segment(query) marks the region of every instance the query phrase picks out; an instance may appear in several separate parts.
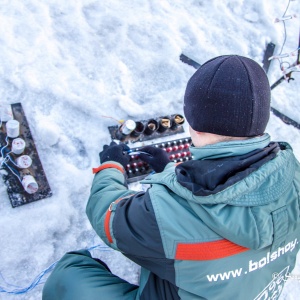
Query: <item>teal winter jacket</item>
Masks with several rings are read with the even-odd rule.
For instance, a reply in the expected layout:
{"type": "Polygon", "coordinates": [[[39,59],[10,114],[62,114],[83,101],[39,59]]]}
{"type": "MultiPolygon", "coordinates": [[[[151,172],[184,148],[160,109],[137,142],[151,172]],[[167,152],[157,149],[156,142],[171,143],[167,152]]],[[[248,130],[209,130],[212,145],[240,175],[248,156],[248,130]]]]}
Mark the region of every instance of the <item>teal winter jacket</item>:
{"type": "Polygon", "coordinates": [[[116,162],[106,162],[98,168],[93,183],[86,211],[91,224],[101,238],[111,247],[119,251],[142,267],[139,288],[137,295],[138,299],[262,299],[277,299],[287,278],[294,267],[300,239],[300,167],[289,144],[270,142],[269,134],[247,140],[224,142],[199,148],[191,147],[194,159],[180,164],[169,163],[163,172],[151,175],[142,182],[151,185],[146,192],[136,192],[127,188],[123,167],[116,162]]]}

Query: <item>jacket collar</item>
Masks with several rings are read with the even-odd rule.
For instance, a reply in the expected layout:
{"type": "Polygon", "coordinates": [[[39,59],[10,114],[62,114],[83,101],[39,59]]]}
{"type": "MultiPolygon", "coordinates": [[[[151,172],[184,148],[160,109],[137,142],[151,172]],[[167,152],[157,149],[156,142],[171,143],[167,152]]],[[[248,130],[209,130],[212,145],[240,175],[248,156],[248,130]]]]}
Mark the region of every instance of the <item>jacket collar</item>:
{"type": "Polygon", "coordinates": [[[245,140],[232,141],[222,142],[211,145],[200,147],[196,147],[190,146],[190,150],[195,160],[215,159],[233,156],[243,155],[257,149],[261,149],[266,147],[270,142],[270,135],[266,133],[264,135],[257,137],[245,140]]]}

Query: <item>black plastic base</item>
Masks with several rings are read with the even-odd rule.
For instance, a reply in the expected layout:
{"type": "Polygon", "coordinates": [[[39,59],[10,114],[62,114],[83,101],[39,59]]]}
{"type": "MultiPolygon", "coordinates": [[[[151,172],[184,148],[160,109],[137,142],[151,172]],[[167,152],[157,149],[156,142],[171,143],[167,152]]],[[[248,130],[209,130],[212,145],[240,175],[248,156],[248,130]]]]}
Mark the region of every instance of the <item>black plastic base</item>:
{"type": "MultiPolygon", "coordinates": [[[[26,169],[20,169],[10,162],[8,164],[21,178],[25,175],[29,174],[33,176],[38,185],[38,190],[33,195],[26,192],[17,177],[3,163],[3,168],[7,171],[7,175],[2,176],[7,187],[7,191],[12,207],[16,207],[35,201],[50,197],[52,193],[40,160],[31,133],[29,126],[22,107],[21,103],[16,103],[11,105],[14,120],[20,121],[20,133],[19,137],[25,141],[26,145],[24,152],[20,155],[16,155],[12,153],[10,155],[13,160],[22,155],[28,155],[32,160],[32,165],[26,169]]],[[[1,148],[6,145],[6,123],[3,123],[0,129],[0,138],[1,148]]],[[[11,150],[11,145],[12,139],[9,139],[9,146],[3,150],[4,154],[11,150]]]]}

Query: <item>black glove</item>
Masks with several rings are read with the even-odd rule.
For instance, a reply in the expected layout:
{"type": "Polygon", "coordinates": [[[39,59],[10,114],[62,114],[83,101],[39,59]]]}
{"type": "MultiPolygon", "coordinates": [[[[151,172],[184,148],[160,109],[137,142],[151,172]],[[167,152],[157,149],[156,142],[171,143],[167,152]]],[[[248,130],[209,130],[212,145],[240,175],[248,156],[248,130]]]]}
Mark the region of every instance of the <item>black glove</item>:
{"type": "Polygon", "coordinates": [[[114,161],[119,163],[125,168],[128,163],[129,163],[130,157],[127,152],[130,148],[125,144],[121,143],[122,144],[116,144],[116,143],[112,141],[110,145],[104,145],[103,148],[102,152],[99,153],[100,160],[101,164],[107,161],[114,161]]]}
{"type": "Polygon", "coordinates": [[[168,154],[162,149],[151,146],[147,146],[140,149],[141,152],[146,152],[144,153],[140,153],[139,156],[142,160],[146,162],[151,166],[154,171],[158,173],[163,171],[165,167],[170,161],[168,154]]]}

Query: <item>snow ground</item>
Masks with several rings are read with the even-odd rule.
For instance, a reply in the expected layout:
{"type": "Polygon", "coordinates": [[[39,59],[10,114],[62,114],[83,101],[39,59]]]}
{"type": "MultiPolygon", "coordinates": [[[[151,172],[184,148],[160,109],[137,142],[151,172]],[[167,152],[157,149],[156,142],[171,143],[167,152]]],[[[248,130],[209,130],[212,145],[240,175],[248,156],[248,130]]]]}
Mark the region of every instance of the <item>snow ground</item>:
{"type": "MultiPolygon", "coordinates": [[[[0,246],[0,272],[7,282],[22,287],[28,286],[38,274],[68,251],[92,246],[101,242],[95,235],[85,215],[85,208],[93,176],[90,169],[98,165],[98,154],[104,144],[111,140],[106,126],[115,125],[115,121],[104,116],[120,119],[132,118],[138,120],[173,113],[182,113],[182,101],[186,83],[195,70],[179,60],[179,54],[184,53],[202,63],[215,56],[226,54],[237,54],[247,56],[261,63],[266,44],[272,41],[277,45],[276,54],[280,51],[284,38],[283,23],[274,23],[274,19],[283,15],[289,1],[230,0],[176,0],[157,0],[141,1],[137,0],[109,1],[82,0],[75,1],[1,0],[0,9],[0,104],[21,102],[28,120],[48,179],[53,192],[53,197],[12,210],[4,185],[0,183],[0,246]]],[[[272,106],[300,122],[299,106],[300,82],[299,73],[294,73],[295,80],[289,83],[285,82],[272,91],[272,106]]],[[[107,261],[113,271],[130,282],[137,283],[139,268],[118,253],[103,248],[92,252],[107,261]]],[[[272,114],[267,130],[275,140],[288,141],[292,146],[296,155],[300,160],[300,131],[283,123],[272,114]]],[[[297,48],[299,37],[299,18],[286,21],[287,37],[283,53],[290,52],[297,48]]],[[[281,299],[299,299],[300,283],[295,280],[288,280],[281,299]]],[[[0,299],[41,299],[42,284],[26,294],[18,295],[0,294],[0,299]]],[[[271,83],[281,76],[278,61],[273,61],[269,73],[271,83]]],[[[294,13],[299,14],[299,1],[291,1],[287,15],[294,13]]],[[[0,286],[13,289],[7,286],[0,275],[0,286]]],[[[300,259],[294,273],[300,275],[300,259]]],[[[286,59],[290,63],[296,61],[294,57],[286,59]]]]}

